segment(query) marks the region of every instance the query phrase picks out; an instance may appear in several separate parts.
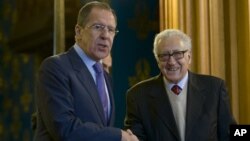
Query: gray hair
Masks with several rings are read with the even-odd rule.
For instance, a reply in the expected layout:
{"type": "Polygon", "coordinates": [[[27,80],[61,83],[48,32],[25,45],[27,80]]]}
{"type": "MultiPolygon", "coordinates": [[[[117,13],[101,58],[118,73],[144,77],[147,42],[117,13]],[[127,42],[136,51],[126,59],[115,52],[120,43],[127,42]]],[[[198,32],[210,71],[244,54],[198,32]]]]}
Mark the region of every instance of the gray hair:
{"type": "Polygon", "coordinates": [[[89,2],[83,6],[80,10],[78,14],[77,23],[79,25],[83,27],[87,24],[89,17],[89,15],[92,9],[96,7],[99,8],[107,10],[112,12],[113,15],[115,19],[116,25],[117,23],[117,17],[115,11],[111,8],[109,4],[104,2],[92,1],[93,2],[89,2]]]}
{"type": "Polygon", "coordinates": [[[159,42],[159,41],[163,39],[166,40],[172,37],[178,37],[191,52],[192,47],[191,38],[186,34],[179,30],[175,29],[167,29],[159,33],[155,36],[154,42],[153,46],[154,44],[153,52],[156,59],[158,60],[158,56],[156,55],[158,55],[157,50],[159,42]]]}

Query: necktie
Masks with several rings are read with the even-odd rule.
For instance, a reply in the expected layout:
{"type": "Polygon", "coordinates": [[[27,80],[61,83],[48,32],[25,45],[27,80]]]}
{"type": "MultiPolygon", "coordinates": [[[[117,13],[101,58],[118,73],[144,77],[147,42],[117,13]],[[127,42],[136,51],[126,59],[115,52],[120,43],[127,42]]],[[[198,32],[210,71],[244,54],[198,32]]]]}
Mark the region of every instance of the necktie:
{"type": "Polygon", "coordinates": [[[170,89],[175,93],[173,94],[179,95],[179,93],[180,93],[182,89],[177,85],[175,85],[170,89]]]}
{"type": "Polygon", "coordinates": [[[105,87],[105,81],[104,83],[105,79],[104,78],[103,67],[101,63],[97,62],[93,67],[96,73],[96,83],[100,99],[101,99],[102,104],[104,112],[106,122],[107,120],[108,122],[108,101],[106,92],[105,87]]]}

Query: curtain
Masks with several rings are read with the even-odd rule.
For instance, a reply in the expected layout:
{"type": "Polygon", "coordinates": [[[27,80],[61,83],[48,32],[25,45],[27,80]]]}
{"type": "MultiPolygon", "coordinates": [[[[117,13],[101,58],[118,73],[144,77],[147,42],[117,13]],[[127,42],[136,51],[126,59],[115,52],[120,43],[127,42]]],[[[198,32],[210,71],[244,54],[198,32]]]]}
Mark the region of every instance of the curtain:
{"type": "Polygon", "coordinates": [[[250,73],[250,64],[249,66],[250,56],[249,35],[250,27],[249,18],[250,12],[249,8],[250,2],[246,0],[239,1],[233,0],[160,0],[160,30],[163,30],[167,28],[176,28],[181,30],[191,36],[193,45],[192,62],[191,70],[198,73],[207,74],[217,76],[225,80],[228,87],[231,103],[232,111],[236,120],[240,123],[250,124],[250,83],[246,82],[250,79],[249,71],[250,73]]]}

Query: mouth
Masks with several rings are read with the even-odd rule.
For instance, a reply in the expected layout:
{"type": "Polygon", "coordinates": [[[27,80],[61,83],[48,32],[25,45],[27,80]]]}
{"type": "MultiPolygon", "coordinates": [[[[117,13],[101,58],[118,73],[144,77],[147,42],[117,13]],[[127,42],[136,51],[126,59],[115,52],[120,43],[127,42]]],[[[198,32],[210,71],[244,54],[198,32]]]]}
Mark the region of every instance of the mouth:
{"type": "Polygon", "coordinates": [[[109,46],[106,44],[98,44],[98,50],[101,52],[107,52],[109,50],[109,46]]]}
{"type": "Polygon", "coordinates": [[[98,46],[100,46],[102,48],[107,48],[109,46],[106,44],[98,44],[98,46]]]}
{"type": "Polygon", "coordinates": [[[174,72],[178,70],[177,66],[176,68],[167,68],[167,71],[174,72]]]}

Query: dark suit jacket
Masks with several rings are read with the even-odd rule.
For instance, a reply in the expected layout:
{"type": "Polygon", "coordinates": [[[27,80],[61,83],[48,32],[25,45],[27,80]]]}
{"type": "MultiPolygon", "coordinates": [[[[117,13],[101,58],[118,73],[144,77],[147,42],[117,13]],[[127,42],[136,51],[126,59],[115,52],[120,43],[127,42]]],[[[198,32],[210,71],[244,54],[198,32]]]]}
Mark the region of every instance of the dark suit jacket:
{"type": "Polygon", "coordinates": [[[108,124],[104,122],[104,113],[98,94],[95,83],[89,71],[86,66],[77,54],[73,47],[68,52],[58,55],[50,57],[43,62],[40,69],[38,78],[36,99],[37,107],[37,127],[34,138],[35,141],[101,141],[105,140],[110,141],[120,141],[121,137],[121,130],[113,127],[114,119],[114,103],[113,94],[109,78],[107,73],[105,73],[105,77],[107,84],[112,109],[110,121],[108,124]]]}
{"type": "MultiPolygon", "coordinates": [[[[230,112],[229,101],[224,82],[223,80],[211,76],[199,75],[189,72],[187,96],[186,122],[185,141],[229,141],[229,125],[235,122],[230,112]]],[[[148,80],[141,82],[127,91],[127,111],[125,119],[125,127],[130,128],[135,135],[137,135],[140,140],[147,141],[180,141],[180,138],[170,102],[165,89],[162,75],[159,75],[148,80]]]]}

